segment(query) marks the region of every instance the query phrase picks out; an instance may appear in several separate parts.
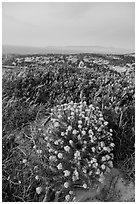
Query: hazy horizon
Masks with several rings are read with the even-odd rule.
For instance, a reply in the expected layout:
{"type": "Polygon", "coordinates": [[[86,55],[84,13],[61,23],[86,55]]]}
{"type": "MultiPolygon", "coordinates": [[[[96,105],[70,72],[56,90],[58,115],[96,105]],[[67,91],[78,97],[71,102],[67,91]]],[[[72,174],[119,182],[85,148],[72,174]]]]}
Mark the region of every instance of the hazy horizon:
{"type": "Polygon", "coordinates": [[[9,46],[24,47],[40,48],[53,47],[98,47],[102,48],[100,47],[105,48],[112,48],[121,49],[130,50],[134,50],[134,48],[132,49],[127,49],[122,47],[108,46],[93,45],[54,45],[42,46],[30,45],[32,46],[28,45],[22,45],[8,44],[2,44],[2,46],[9,46]]]}
{"type": "Polygon", "coordinates": [[[19,46],[10,46],[2,45],[2,53],[5,54],[52,54],[73,54],[88,53],[95,54],[93,53],[100,54],[128,54],[136,52],[134,51],[136,50],[119,49],[111,47],[107,47],[93,46],[53,46],[41,47],[37,47],[19,46]]]}
{"type": "Polygon", "coordinates": [[[4,45],[35,47],[42,48],[50,46],[50,47],[79,46],[94,46],[105,47],[120,48],[130,50],[135,50],[135,3],[133,2],[91,2],[31,2],[3,2],[2,5],[2,44],[4,45]]]}

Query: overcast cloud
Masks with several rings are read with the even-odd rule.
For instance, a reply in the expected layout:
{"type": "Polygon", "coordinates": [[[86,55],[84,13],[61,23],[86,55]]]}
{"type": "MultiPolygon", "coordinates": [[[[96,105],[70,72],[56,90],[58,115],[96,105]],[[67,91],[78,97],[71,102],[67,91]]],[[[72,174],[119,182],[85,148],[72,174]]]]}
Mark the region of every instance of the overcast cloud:
{"type": "Polygon", "coordinates": [[[40,47],[49,46],[73,46],[78,45],[115,47],[119,48],[134,49],[135,43],[135,3],[96,3],[90,2],[86,3],[82,2],[72,3],[56,3],[46,3],[48,2],[42,3],[13,3],[4,2],[2,8],[2,43],[8,45],[13,45],[36,46],[40,47]]]}

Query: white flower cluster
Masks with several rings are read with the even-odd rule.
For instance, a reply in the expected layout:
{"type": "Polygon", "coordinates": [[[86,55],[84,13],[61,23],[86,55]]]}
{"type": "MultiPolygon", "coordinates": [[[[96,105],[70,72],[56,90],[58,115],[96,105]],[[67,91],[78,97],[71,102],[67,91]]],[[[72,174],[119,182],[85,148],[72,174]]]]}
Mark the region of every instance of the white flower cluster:
{"type": "Polygon", "coordinates": [[[113,168],[113,153],[112,153],[114,146],[112,135],[112,129],[109,130],[107,126],[108,122],[104,120],[103,116],[101,112],[98,107],[94,107],[92,104],[88,106],[85,102],[75,103],[71,102],[67,104],[60,105],[51,110],[51,130],[48,137],[46,137],[47,144],[49,153],[49,167],[53,167],[54,171],[53,178],[56,180],[55,185],[59,184],[58,189],[62,188],[62,192],[64,193],[64,198],[67,202],[73,200],[74,196],[73,188],[75,184],[81,186],[85,189],[90,188],[88,180],[97,180],[102,183],[103,179],[103,175],[108,172],[113,168]],[[56,168],[56,174],[54,173],[56,168]]]}

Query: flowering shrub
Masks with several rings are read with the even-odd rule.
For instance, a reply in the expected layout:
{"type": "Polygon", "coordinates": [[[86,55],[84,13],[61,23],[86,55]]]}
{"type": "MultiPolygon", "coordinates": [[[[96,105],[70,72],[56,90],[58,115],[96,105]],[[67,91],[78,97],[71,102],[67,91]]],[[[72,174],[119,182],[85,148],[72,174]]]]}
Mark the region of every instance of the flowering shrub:
{"type": "Polygon", "coordinates": [[[86,102],[75,103],[71,102],[68,104],[59,105],[51,110],[51,122],[48,129],[45,139],[47,143],[48,150],[49,168],[50,175],[47,174],[47,179],[53,177],[52,178],[52,183],[54,180],[54,186],[49,179],[48,186],[52,185],[54,190],[60,192],[65,201],[70,201],[74,200],[75,196],[74,189],[78,187],[86,189],[90,188],[90,186],[97,182],[103,182],[104,174],[110,172],[110,170],[113,166],[113,153],[112,153],[114,145],[112,135],[112,129],[109,130],[107,127],[108,122],[103,119],[103,116],[98,107],[95,107],[92,105],[87,106],[86,102]]]}

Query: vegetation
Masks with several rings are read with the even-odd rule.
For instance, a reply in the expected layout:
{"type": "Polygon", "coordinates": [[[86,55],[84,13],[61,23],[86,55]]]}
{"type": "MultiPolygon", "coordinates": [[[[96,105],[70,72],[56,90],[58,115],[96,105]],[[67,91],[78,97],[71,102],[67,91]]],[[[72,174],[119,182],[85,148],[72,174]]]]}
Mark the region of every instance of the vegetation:
{"type": "Polygon", "coordinates": [[[128,178],[134,180],[135,168],[134,163],[134,157],[135,149],[134,145],[135,141],[135,102],[134,93],[135,89],[134,70],[130,72],[121,74],[111,70],[100,67],[96,67],[89,69],[79,69],[65,64],[61,65],[57,64],[55,66],[51,66],[32,68],[17,69],[14,71],[6,71],[3,75],[3,85],[2,89],[3,93],[3,105],[2,109],[3,135],[2,139],[3,151],[3,201],[8,201],[13,202],[22,201],[27,202],[31,201],[35,202],[42,201],[47,194],[47,201],[52,201],[55,197],[55,193],[48,185],[49,183],[46,179],[45,173],[49,160],[44,159],[44,157],[48,152],[45,139],[48,121],[52,109],[58,105],[67,104],[72,101],[75,103],[80,103],[80,101],[86,101],[88,107],[91,104],[96,107],[102,112],[104,120],[108,122],[107,128],[113,130],[113,141],[115,144],[114,151],[114,159],[113,163],[115,167],[120,167],[128,178]]]}

